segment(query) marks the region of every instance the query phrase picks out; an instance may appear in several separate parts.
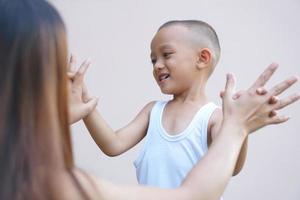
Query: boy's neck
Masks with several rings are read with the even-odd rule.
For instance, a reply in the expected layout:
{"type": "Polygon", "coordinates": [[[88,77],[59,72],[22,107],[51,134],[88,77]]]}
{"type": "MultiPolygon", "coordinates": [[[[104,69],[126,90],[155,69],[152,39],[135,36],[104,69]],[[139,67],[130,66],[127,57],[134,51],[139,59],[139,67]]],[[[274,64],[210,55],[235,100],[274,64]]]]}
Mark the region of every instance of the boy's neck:
{"type": "Polygon", "coordinates": [[[172,101],[176,102],[180,103],[179,102],[183,103],[188,102],[201,102],[203,103],[208,102],[208,99],[205,93],[205,88],[206,84],[205,83],[207,82],[201,81],[199,85],[199,83],[192,86],[187,90],[182,92],[183,93],[175,94],[173,95],[173,99],[172,101]]]}

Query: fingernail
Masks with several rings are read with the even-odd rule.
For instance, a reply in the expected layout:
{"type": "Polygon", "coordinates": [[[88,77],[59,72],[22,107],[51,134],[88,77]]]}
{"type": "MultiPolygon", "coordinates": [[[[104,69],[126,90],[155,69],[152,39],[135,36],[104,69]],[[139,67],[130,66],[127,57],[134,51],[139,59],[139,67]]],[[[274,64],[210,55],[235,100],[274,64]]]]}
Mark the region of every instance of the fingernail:
{"type": "Polygon", "coordinates": [[[275,62],[271,63],[272,70],[273,69],[274,69],[278,68],[279,64],[275,62]]]}
{"type": "Polygon", "coordinates": [[[227,79],[231,79],[233,75],[231,74],[233,73],[228,73],[227,75],[227,79]]]}
{"type": "Polygon", "coordinates": [[[87,58],[86,61],[87,63],[91,63],[91,58],[87,58]]]}
{"type": "Polygon", "coordinates": [[[290,119],[292,117],[290,116],[285,116],[287,117],[283,117],[286,121],[290,119]]]}

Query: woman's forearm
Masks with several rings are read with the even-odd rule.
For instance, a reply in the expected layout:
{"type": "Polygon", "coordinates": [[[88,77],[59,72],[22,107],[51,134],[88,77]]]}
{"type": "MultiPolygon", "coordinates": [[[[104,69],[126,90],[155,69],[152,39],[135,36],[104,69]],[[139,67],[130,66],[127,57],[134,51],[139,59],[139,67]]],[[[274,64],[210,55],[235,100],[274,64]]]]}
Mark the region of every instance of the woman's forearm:
{"type": "Polygon", "coordinates": [[[234,170],[236,162],[238,158],[241,148],[246,137],[246,134],[242,127],[233,121],[225,121],[223,124],[219,134],[214,141],[211,146],[208,152],[197,164],[191,171],[183,182],[181,186],[185,188],[190,191],[188,193],[195,197],[203,197],[203,199],[208,199],[210,200],[217,199],[223,194],[224,190],[230,179],[234,170]]]}
{"type": "Polygon", "coordinates": [[[141,199],[145,200],[160,199],[185,200],[218,200],[223,193],[232,175],[242,145],[246,137],[246,133],[241,135],[243,128],[233,121],[228,121],[223,123],[220,133],[212,144],[208,152],[195,166],[187,176],[180,187],[173,189],[161,189],[152,187],[136,186],[119,186],[102,181],[98,181],[99,189],[105,198],[113,200],[132,199],[130,200],[141,199]]]}

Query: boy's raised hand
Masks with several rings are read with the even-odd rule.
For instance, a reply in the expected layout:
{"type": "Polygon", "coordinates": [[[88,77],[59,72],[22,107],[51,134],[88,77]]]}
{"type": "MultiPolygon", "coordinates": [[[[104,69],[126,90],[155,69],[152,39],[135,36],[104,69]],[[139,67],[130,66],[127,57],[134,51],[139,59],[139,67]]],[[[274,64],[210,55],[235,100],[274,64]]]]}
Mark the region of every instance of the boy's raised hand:
{"type": "Polygon", "coordinates": [[[276,111],[281,109],[291,104],[300,99],[300,94],[294,94],[290,96],[280,100],[276,97],[290,87],[292,85],[297,82],[298,78],[293,76],[272,87],[270,91],[266,91],[263,87],[270,78],[277,68],[277,64],[271,64],[259,77],[255,82],[248,90],[235,93],[235,83],[234,76],[230,74],[227,75],[227,79],[226,84],[225,91],[222,95],[223,101],[223,114],[224,120],[231,119],[238,120],[244,125],[246,133],[250,133],[255,131],[267,125],[272,124],[276,124],[286,122],[290,117],[284,116],[277,116],[276,111]]]}
{"type": "Polygon", "coordinates": [[[76,70],[76,60],[74,56],[72,55],[70,59],[69,66],[68,76],[69,82],[69,88],[68,86],[69,94],[69,120],[70,124],[74,123],[80,120],[86,116],[92,111],[94,110],[97,105],[98,101],[98,99],[94,97],[90,97],[87,92],[87,89],[84,83],[84,76],[90,64],[90,61],[86,60],[81,64],[77,71],[76,70]]]}

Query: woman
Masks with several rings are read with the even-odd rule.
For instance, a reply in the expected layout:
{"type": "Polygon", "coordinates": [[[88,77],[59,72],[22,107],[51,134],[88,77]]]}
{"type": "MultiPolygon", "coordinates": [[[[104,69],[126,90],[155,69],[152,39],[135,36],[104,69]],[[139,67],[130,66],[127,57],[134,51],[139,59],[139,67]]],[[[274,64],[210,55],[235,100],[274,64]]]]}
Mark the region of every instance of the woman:
{"type": "MultiPolygon", "coordinates": [[[[288,118],[275,116],[269,118],[269,113],[275,109],[279,109],[299,99],[299,95],[295,95],[280,101],[281,107],[275,107],[277,104],[268,104],[270,97],[283,91],[295,82],[296,78],[288,79],[266,94],[257,95],[255,91],[264,85],[274,71],[274,67],[269,67],[249,90],[240,93],[240,97],[236,100],[232,99],[234,83],[232,75],[228,75],[226,87],[223,99],[224,103],[224,122],[219,136],[205,157],[198,163],[178,189],[168,190],[137,186],[117,186],[96,178],[77,169],[74,165],[70,136],[69,121],[75,121],[83,117],[75,112],[68,117],[67,64],[67,49],[65,27],[61,18],[55,9],[48,3],[42,0],[0,0],[0,136],[0,199],[59,199],[201,199],[218,199],[223,192],[232,174],[240,148],[249,131],[255,130],[268,124],[285,122],[288,118]],[[260,114],[260,121],[255,117],[260,114]]],[[[72,88],[79,99],[82,92],[81,81],[87,65],[83,65],[73,78],[72,88]]],[[[71,101],[76,101],[80,109],[87,110],[79,113],[87,113],[95,104],[82,103],[72,95],[71,101]]]]}

